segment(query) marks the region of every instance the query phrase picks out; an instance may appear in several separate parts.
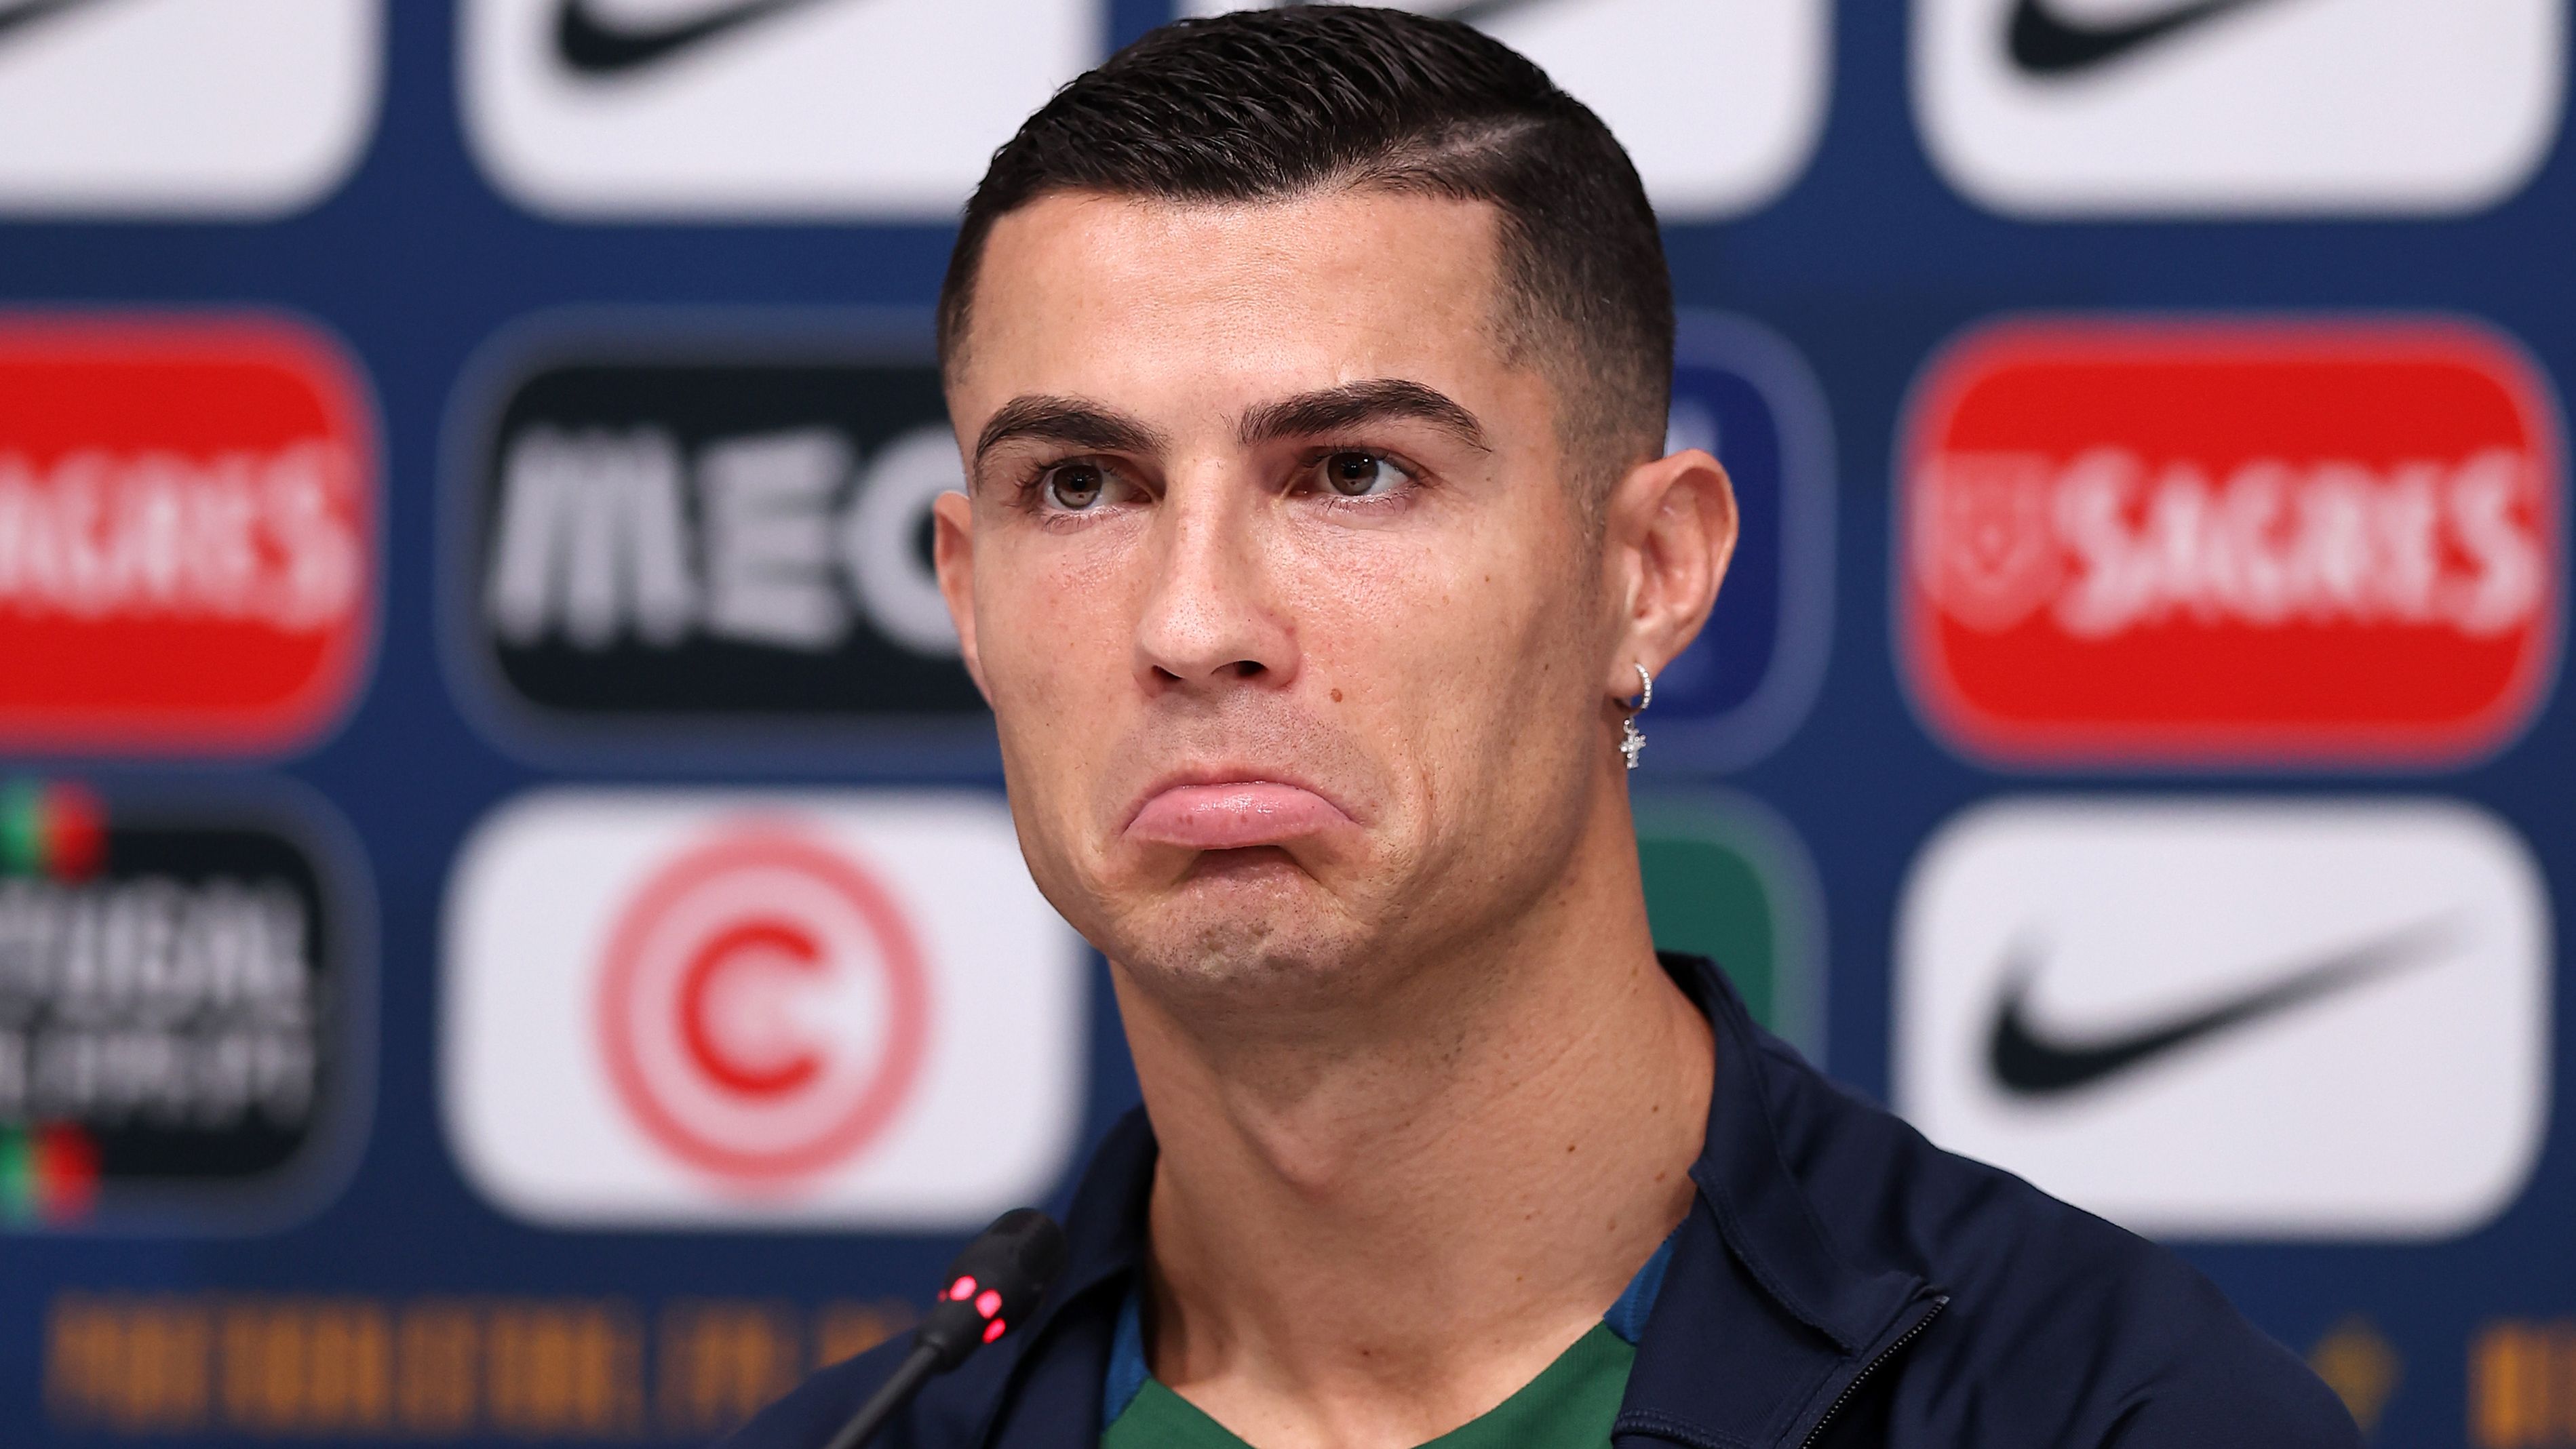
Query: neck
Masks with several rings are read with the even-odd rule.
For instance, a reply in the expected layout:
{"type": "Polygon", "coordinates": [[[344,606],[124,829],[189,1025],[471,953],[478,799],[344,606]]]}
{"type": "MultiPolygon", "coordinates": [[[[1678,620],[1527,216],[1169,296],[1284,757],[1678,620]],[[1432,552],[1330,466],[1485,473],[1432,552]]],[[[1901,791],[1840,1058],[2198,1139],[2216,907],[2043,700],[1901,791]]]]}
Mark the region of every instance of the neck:
{"type": "Polygon", "coordinates": [[[1595,1323],[1692,1202],[1688,1168],[1701,1150],[1713,1068],[1707,1024],[1655,961],[1624,799],[1586,837],[1564,882],[1508,930],[1448,959],[1407,962],[1367,1012],[1285,1024],[1270,1016],[1252,1034],[1176,1017],[1121,969],[1112,972],[1161,1153],[1151,1201],[1153,1363],[1157,1376],[1266,1449],[1306,1444],[1416,1444],[1455,1427],[1505,1399],[1595,1323]]]}

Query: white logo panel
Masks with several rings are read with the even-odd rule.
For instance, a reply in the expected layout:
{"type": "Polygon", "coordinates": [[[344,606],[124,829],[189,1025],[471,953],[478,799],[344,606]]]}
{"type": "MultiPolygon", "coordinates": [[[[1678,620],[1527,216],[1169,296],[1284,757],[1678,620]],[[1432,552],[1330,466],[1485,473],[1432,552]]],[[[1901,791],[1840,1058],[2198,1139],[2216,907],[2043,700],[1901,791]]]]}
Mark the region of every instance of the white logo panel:
{"type": "Polygon", "coordinates": [[[440,1095],[449,1138],[470,1179],[498,1204],[533,1221],[566,1226],[822,1226],[941,1231],[969,1229],[1052,1188],[1074,1150],[1086,1075],[1088,952],[1030,882],[1004,805],[983,795],[650,792],[561,788],[509,803],[478,827],[462,852],[447,902],[440,1095]]]}
{"type": "Polygon", "coordinates": [[[2521,188],[2546,155],[2559,124],[2564,65],[2565,0],[1915,0],[1913,46],[1917,117],[1935,162],[1957,188],[1986,206],[2016,215],[2444,214],[2487,207],[2521,188]]]}
{"type": "Polygon", "coordinates": [[[2524,847],[2502,822],[2466,806],[2438,801],[2160,802],[2012,801],[1976,810],[1945,827],[1924,850],[1904,893],[1897,930],[1895,1084],[1898,1109],[1941,1146],[2016,1172],[2046,1190],[2147,1234],[2251,1238],[2434,1238],[2471,1231],[2505,1208],[2528,1179],[2544,1132],[2550,1069],[2550,932],[2544,888],[2524,847]]]}
{"type": "MultiPolygon", "coordinates": [[[[1538,63],[1558,85],[1596,110],[1630,154],[1653,203],[1667,221],[1740,214],[1773,201],[1805,168],[1820,135],[1830,90],[1831,6],[1828,0],[1391,0],[1395,8],[1468,20],[1538,63]]],[[[1183,12],[1203,15],[1250,7],[1228,0],[1187,0],[1183,12]]]]}
{"type": "Polygon", "coordinates": [[[460,13],[460,87],[469,141],[495,185],[534,211],[573,219],[684,216],[949,216],[963,206],[995,150],[1065,81],[1100,60],[1108,26],[1101,0],[466,0],[460,13]]]}
{"type": "Polygon", "coordinates": [[[377,0],[119,0],[23,0],[0,11],[0,212],[25,215],[275,217],[313,204],[340,184],[364,151],[380,102],[383,12],[377,0]]]}

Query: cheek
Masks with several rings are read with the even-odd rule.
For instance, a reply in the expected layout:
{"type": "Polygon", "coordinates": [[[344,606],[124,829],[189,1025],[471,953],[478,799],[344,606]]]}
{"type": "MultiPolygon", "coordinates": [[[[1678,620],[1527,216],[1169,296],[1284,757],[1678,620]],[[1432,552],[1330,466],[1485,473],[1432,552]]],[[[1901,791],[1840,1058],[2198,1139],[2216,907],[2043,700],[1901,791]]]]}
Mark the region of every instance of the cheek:
{"type": "Polygon", "coordinates": [[[1125,720],[1120,697],[1130,692],[1130,630],[1123,626],[1121,580],[1102,560],[1067,551],[996,549],[995,568],[979,569],[977,599],[979,657],[992,694],[1014,800],[1053,817],[1073,810],[1125,720]]]}
{"type": "Polygon", "coordinates": [[[1130,633],[1122,627],[1126,582],[1110,546],[1061,547],[1057,540],[1014,538],[1000,542],[979,565],[976,598],[979,653],[998,697],[1009,698],[1018,715],[1078,696],[1084,686],[1106,686],[1124,678],[1130,633]]]}
{"type": "Polygon", "coordinates": [[[1388,762],[1417,777],[1434,800],[1477,790],[1479,778],[1493,776],[1533,751],[1562,753],[1545,722],[1583,711],[1572,693],[1587,604],[1565,547],[1535,546],[1529,530],[1454,529],[1419,538],[1346,539],[1308,559],[1296,609],[1307,660],[1323,682],[1344,692],[1344,721],[1402,757],[1388,762]]]}

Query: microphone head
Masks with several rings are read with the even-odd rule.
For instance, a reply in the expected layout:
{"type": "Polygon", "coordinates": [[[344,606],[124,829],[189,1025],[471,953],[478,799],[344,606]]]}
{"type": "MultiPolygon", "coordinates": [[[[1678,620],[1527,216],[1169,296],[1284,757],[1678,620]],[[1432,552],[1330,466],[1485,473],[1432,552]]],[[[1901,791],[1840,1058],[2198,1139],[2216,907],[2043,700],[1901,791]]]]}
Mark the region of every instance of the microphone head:
{"type": "Polygon", "coordinates": [[[918,1331],[918,1341],[938,1350],[941,1371],[954,1367],[975,1349],[998,1338],[1034,1308],[1064,1263],[1067,1251],[1063,1232],[1045,1213],[1031,1207],[1007,1211],[965,1248],[951,1265],[940,1293],[918,1331]]]}

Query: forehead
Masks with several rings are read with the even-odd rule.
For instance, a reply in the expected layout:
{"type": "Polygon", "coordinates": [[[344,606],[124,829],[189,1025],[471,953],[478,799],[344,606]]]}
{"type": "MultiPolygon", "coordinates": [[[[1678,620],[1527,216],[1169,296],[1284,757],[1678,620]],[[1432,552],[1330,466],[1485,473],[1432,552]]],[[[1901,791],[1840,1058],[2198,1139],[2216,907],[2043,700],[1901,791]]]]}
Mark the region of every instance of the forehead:
{"type": "Polygon", "coordinates": [[[1048,196],[1001,218],[987,238],[954,384],[963,415],[1030,391],[1101,397],[1123,392],[1240,397],[1376,377],[1408,377],[1445,389],[1507,370],[1498,332],[1498,213],[1486,203],[1388,193],[1339,190],[1278,202],[1199,204],[1075,193],[1048,196]]]}

